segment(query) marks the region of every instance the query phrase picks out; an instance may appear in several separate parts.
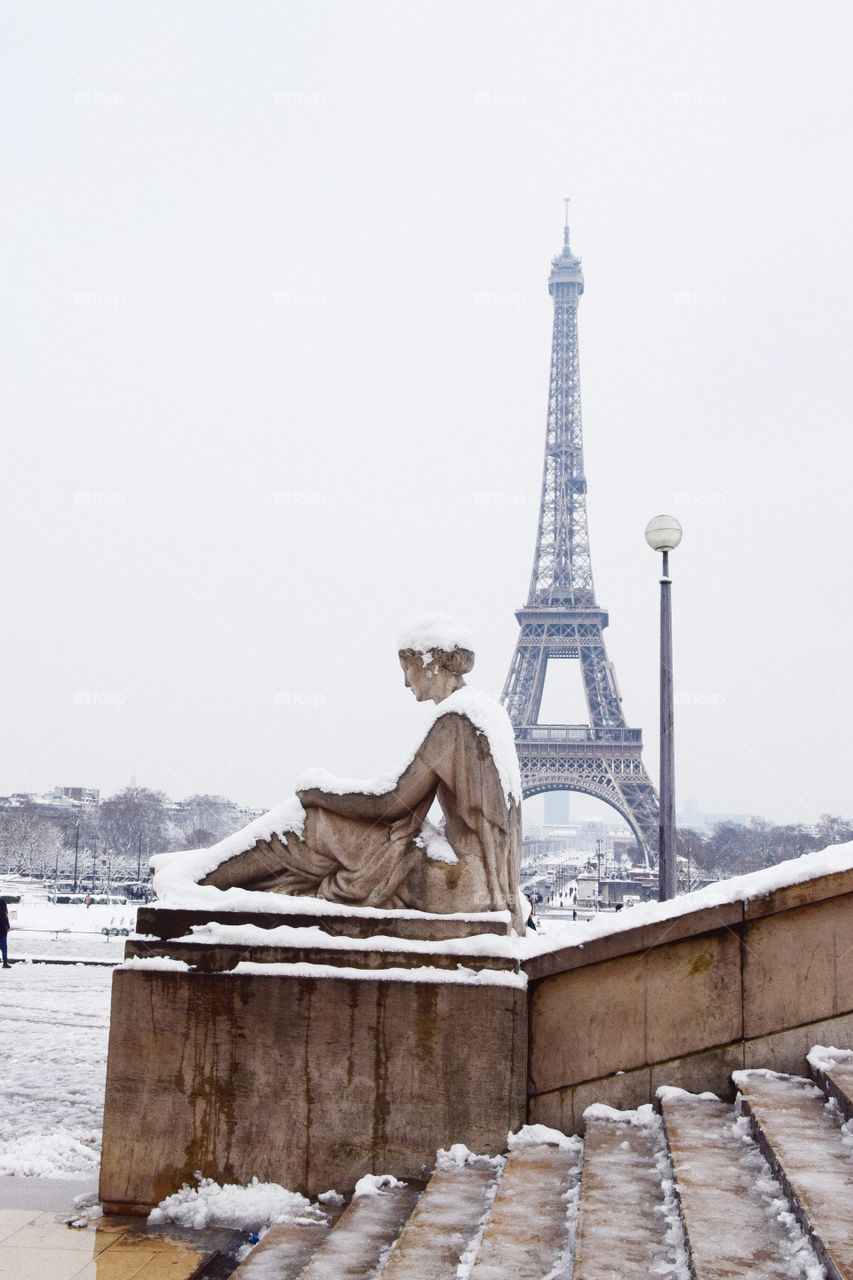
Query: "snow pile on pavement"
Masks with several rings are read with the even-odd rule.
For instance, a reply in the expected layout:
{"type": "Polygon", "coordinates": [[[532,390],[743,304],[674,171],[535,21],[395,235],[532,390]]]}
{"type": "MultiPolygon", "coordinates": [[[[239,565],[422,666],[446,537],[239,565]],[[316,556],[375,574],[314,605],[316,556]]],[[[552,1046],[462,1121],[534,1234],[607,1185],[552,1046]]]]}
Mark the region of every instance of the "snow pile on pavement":
{"type": "Polygon", "coordinates": [[[35,1132],[14,1138],[0,1140],[0,1176],[40,1177],[64,1179],[77,1179],[97,1173],[100,1160],[100,1132],[59,1128],[48,1132],[35,1132]]]}
{"type": "Polygon", "coordinates": [[[196,1230],[216,1226],[256,1232],[268,1226],[286,1222],[326,1222],[324,1212],[299,1193],[288,1190],[278,1184],[261,1182],[255,1177],[249,1185],[220,1184],[197,1173],[198,1187],[192,1188],[185,1183],[179,1191],[164,1199],[149,1215],[148,1222],[153,1225],[172,1223],[196,1230]]]}

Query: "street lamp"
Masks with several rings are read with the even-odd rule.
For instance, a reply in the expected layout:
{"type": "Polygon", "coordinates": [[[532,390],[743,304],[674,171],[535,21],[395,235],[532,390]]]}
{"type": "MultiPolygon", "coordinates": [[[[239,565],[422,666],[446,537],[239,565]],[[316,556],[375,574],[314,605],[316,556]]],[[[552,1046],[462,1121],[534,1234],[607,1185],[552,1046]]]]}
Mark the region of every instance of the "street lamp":
{"type": "Polygon", "coordinates": [[[682,528],[674,516],[660,515],[649,521],[645,531],[646,541],[651,548],[662,553],[662,566],[660,608],[660,784],[659,817],[659,900],[664,901],[676,897],[675,814],[674,787],[674,737],[671,584],[669,573],[669,552],[681,544],[682,528]]]}

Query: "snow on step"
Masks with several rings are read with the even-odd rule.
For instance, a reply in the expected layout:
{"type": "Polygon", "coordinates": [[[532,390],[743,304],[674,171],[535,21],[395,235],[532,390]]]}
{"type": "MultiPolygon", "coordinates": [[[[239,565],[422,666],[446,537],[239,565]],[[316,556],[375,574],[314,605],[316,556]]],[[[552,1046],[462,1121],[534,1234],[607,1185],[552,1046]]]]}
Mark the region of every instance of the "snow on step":
{"type": "Polygon", "coordinates": [[[835,1099],[843,1116],[846,1121],[853,1120],[853,1051],[829,1046],[814,1046],[807,1056],[812,1073],[816,1081],[826,1094],[835,1099]]]}
{"type": "Polygon", "coordinates": [[[685,1277],[686,1252],[672,1190],[671,1174],[666,1156],[660,1119],[648,1104],[635,1111],[618,1111],[606,1106],[590,1106],[584,1113],[585,1131],[584,1150],[574,1254],[574,1280],[640,1280],[650,1277],[685,1277]]]}
{"type": "Polygon", "coordinates": [[[381,1280],[456,1280],[460,1263],[473,1240],[492,1200],[503,1160],[474,1156],[462,1145],[439,1153],[437,1166],[380,1273],[381,1280]]]}
{"type": "Polygon", "coordinates": [[[694,1280],[725,1280],[749,1276],[750,1280],[791,1280],[791,1276],[817,1274],[819,1262],[787,1210],[782,1191],[748,1131],[749,1121],[736,1118],[735,1109],[712,1094],[693,1095],[667,1086],[658,1090],[668,1146],[694,1280]]]}
{"type": "Polygon", "coordinates": [[[822,1091],[809,1080],[766,1071],[753,1070],[734,1073],[733,1080],[741,1095],[743,1106],[753,1123],[756,1137],[780,1182],[784,1185],[802,1226],[811,1234],[813,1245],[833,1280],[853,1280],[853,1215],[850,1208],[853,1191],[853,1160],[849,1154],[836,1112],[827,1103],[822,1091]]]}
{"type": "Polygon", "coordinates": [[[385,1256],[400,1233],[418,1198],[419,1188],[399,1182],[388,1175],[368,1175],[357,1184],[353,1198],[311,1259],[299,1274],[298,1280],[371,1280],[378,1273],[385,1256]]]}
{"type": "Polygon", "coordinates": [[[539,1280],[548,1275],[568,1275],[571,1244],[571,1224],[575,1201],[582,1148],[582,1142],[540,1125],[524,1127],[509,1139],[510,1150],[472,1267],[469,1272],[464,1264],[459,1273],[473,1280],[539,1280]]]}
{"type": "Polygon", "coordinates": [[[304,1267],[328,1234],[329,1226],[324,1222],[296,1221],[272,1226],[233,1274],[232,1280],[297,1280],[304,1267]]]}

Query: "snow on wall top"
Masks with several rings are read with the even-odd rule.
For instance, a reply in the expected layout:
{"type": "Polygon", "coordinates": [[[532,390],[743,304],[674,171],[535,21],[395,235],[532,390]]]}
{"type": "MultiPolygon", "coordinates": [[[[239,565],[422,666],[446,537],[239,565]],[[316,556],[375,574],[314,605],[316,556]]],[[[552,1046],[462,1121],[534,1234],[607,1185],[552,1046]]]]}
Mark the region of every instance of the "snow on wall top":
{"type": "Polygon", "coordinates": [[[633,906],[617,914],[599,916],[587,923],[567,923],[561,926],[550,925],[547,933],[524,941],[524,959],[573,946],[583,946],[592,940],[654,923],[667,921],[692,912],[766,896],[777,890],[832,874],[853,870],[853,841],[784,861],[763,870],[722,880],[664,902],[654,902],[633,906]]]}
{"type": "Polygon", "coordinates": [[[410,649],[424,654],[436,648],[451,653],[458,649],[475,650],[474,634],[450,615],[442,613],[419,614],[408,620],[401,631],[398,642],[398,651],[410,649]]]}

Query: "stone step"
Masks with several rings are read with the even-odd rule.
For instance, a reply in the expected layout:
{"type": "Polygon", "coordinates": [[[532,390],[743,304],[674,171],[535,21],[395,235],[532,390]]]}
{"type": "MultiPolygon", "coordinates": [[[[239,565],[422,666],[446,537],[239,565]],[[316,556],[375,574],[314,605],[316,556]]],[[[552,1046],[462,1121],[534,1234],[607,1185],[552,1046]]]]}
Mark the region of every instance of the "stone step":
{"type": "Polygon", "coordinates": [[[378,1273],[387,1252],[398,1238],[418,1199],[421,1187],[410,1184],[403,1184],[359,1195],[359,1186],[351,1201],[302,1270],[298,1274],[298,1280],[372,1280],[378,1273]]]}
{"type": "Polygon", "coordinates": [[[791,1280],[793,1259],[797,1259],[806,1275],[809,1264],[817,1270],[817,1260],[797,1229],[786,1231],[777,1211],[782,1192],[748,1131],[749,1121],[737,1117],[734,1107],[719,1100],[713,1094],[695,1095],[664,1087],[658,1094],[694,1280],[726,1280],[748,1276],[750,1280],[791,1280]]]}
{"type": "Polygon", "coordinates": [[[668,1172],[661,1121],[649,1105],[634,1111],[621,1112],[595,1105],[584,1113],[585,1129],[583,1161],[574,1252],[573,1280],[622,1280],[648,1280],[648,1276],[673,1277],[677,1274],[680,1235],[674,1203],[667,1204],[661,1178],[668,1172]]]}
{"type": "Polygon", "coordinates": [[[812,1075],[818,1085],[829,1097],[834,1098],[845,1121],[853,1120],[853,1051],[815,1045],[807,1056],[812,1075]]]}
{"type": "Polygon", "coordinates": [[[836,1115],[826,1107],[826,1096],[811,1080],[765,1071],[751,1070],[734,1073],[732,1078],[741,1096],[743,1109],[750,1118],[757,1143],[786,1192],[797,1217],[832,1280],[853,1280],[853,1215],[850,1208],[853,1191],[853,1165],[836,1115]]]}
{"type": "Polygon", "coordinates": [[[433,1173],[379,1274],[382,1280],[455,1280],[461,1259],[472,1243],[491,1203],[500,1171],[500,1160],[476,1159],[459,1167],[438,1167],[433,1173]]]}
{"type": "Polygon", "coordinates": [[[327,1236],[331,1227],[341,1215],[343,1203],[326,1206],[323,1218],[313,1221],[309,1219],[272,1225],[261,1240],[233,1273],[231,1280],[296,1280],[327,1236]]]}
{"type": "Polygon", "coordinates": [[[510,1151],[470,1274],[470,1280],[540,1280],[547,1276],[568,1274],[570,1194],[577,1184],[582,1144],[578,1139],[563,1139],[564,1146],[545,1144],[518,1146],[510,1151]]]}

